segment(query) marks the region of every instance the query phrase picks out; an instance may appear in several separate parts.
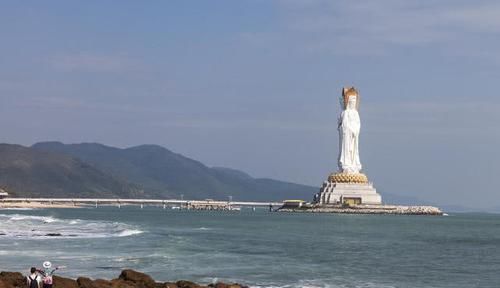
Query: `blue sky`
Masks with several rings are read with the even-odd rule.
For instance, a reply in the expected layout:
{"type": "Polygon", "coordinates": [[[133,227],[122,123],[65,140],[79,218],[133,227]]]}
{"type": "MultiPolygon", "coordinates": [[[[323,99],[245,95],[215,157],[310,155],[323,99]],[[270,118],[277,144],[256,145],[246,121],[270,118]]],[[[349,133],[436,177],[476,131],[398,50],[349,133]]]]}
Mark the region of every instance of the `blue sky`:
{"type": "Polygon", "coordinates": [[[225,166],[243,170],[257,177],[268,177],[319,186],[329,173],[336,170],[338,100],[342,86],[355,85],[361,92],[361,160],[367,174],[381,192],[412,196],[438,203],[454,204],[485,209],[500,206],[500,197],[496,182],[499,173],[500,115],[499,80],[500,76],[500,4],[495,1],[391,1],[309,1],[305,0],[201,1],[3,1],[0,5],[0,142],[30,145],[37,141],[56,140],[68,143],[97,142],[122,147],[146,143],[158,144],[213,166],[225,166]]]}

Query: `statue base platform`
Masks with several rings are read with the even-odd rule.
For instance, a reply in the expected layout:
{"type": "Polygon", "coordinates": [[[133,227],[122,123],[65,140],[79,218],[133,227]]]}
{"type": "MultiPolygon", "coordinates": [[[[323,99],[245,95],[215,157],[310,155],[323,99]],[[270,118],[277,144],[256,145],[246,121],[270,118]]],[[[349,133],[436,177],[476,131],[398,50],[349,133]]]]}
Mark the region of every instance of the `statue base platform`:
{"type": "Polygon", "coordinates": [[[381,195],[377,193],[372,183],[342,183],[327,181],[325,181],[319,193],[314,196],[314,203],[322,205],[335,204],[339,204],[360,205],[358,204],[377,205],[382,204],[382,200],[381,195]]]}

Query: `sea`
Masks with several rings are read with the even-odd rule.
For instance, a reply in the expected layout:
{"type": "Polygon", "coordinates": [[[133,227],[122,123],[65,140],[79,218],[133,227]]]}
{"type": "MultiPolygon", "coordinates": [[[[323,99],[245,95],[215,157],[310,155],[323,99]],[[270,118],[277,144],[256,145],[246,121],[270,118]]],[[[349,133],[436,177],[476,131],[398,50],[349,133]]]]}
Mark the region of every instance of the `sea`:
{"type": "Polygon", "coordinates": [[[160,207],[147,206],[142,209],[136,206],[109,207],[73,209],[20,209],[0,210],[0,270],[27,272],[31,266],[40,267],[43,261],[49,260],[56,266],[66,266],[56,272],[66,277],[116,278],[122,269],[129,268],[147,273],[158,281],[173,281],[184,279],[207,284],[220,281],[241,283],[253,287],[465,287],[500,287],[500,214],[450,214],[445,216],[344,215],[338,214],[275,213],[262,209],[243,209],[239,211],[196,211],[164,209],[160,207]],[[46,236],[52,232],[57,236],[46,236]]]}

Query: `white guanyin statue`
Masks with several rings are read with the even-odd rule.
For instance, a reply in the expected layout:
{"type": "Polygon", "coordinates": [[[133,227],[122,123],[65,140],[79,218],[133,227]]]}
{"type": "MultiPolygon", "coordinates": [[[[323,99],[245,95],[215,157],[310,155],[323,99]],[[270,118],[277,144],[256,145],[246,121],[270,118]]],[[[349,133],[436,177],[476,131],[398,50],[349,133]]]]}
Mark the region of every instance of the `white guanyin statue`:
{"type": "MultiPolygon", "coordinates": [[[[382,204],[382,199],[365,174],[361,172],[362,168],[359,153],[360,117],[358,112],[360,101],[360,96],[357,90],[353,87],[343,88],[341,102],[342,111],[338,120],[339,142],[339,147],[338,162],[339,170],[329,175],[326,182],[324,181],[318,193],[314,195],[313,203],[320,205],[338,205],[342,206],[361,205],[365,204],[370,205],[378,205],[382,204]]],[[[337,207],[335,206],[325,206],[328,207],[337,207]]]]}
{"type": "Polygon", "coordinates": [[[338,165],[341,173],[358,174],[362,168],[359,155],[359,149],[360,119],[358,111],[359,103],[359,95],[355,88],[351,87],[352,88],[343,88],[341,103],[343,110],[338,120],[339,140],[339,152],[338,165]]]}

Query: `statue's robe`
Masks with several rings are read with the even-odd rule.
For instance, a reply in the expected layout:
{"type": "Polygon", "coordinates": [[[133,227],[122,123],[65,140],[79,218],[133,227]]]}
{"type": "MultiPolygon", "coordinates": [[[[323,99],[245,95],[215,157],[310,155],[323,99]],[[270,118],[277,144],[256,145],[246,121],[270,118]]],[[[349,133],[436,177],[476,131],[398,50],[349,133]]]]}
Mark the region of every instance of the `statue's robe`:
{"type": "Polygon", "coordinates": [[[338,162],[341,171],[347,173],[359,173],[362,167],[360,162],[358,145],[359,141],[360,125],[360,119],[358,111],[355,109],[350,109],[348,108],[342,112],[339,121],[339,127],[340,141],[339,146],[340,150],[338,162]]]}

